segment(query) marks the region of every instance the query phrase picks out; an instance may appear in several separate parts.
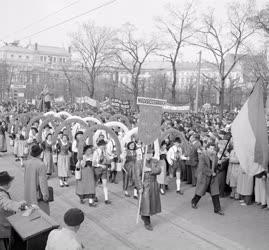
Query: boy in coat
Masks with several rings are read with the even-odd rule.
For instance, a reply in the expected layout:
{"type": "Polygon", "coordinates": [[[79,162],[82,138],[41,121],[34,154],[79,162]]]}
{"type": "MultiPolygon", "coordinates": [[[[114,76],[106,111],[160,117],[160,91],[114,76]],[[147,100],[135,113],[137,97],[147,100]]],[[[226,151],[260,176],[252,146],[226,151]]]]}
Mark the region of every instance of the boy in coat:
{"type": "Polygon", "coordinates": [[[194,197],[192,200],[192,208],[196,209],[199,201],[204,194],[208,191],[209,191],[211,195],[215,213],[220,215],[224,215],[223,211],[221,209],[219,197],[219,188],[218,179],[215,171],[218,161],[216,153],[216,148],[215,144],[211,143],[210,143],[206,145],[205,150],[206,151],[202,152],[199,158],[199,162],[197,172],[197,184],[194,197]]]}

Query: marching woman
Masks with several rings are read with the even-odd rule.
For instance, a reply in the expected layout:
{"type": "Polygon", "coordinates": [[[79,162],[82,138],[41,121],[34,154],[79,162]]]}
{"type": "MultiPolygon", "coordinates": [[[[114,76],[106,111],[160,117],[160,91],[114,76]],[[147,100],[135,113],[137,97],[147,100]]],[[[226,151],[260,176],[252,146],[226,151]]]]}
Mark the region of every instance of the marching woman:
{"type": "Polygon", "coordinates": [[[165,188],[167,184],[168,186],[167,173],[167,165],[166,158],[167,152],[166,143],[164,142],[162,142],[160,150],[160,159],[159,163],[158,163],[161,169],[161,171],[160,175],[157,176],[157,181],[160,185],[160,192],[163,196],[165,193],[165,188]]]}
{"type": "Polygon", "coordinates": [[[46,171],[47,177],[51,176],[51,175],[53,171],[53,165],[52,148],[52,134],[50,133],[46,135],[45,141],[42,142],[41,146],[43,150],[43,161],[46,167],[46,171]]]}
{"type": "Polygon", "coordinates": [[[80,173],[81,173],[80,179],[77,179],[76,184],[76,194],[79,196],[81,205],[82,204],[84,204],[84,199],[89,199],[89,206],[91,207],[95,207],[97,203],[94,203],[96,190],[94,172],[94,168],[92,164],[93,152],[93,147],[92,145],[88,145],[84,147],[83,154],[83,160],[77,162],[77,169],[80,169],[80,173]]]}
{"type": "MultiPolygon", "coordinates": [[[[124,194],[126,197],[130,197],[129,193],[128,192],[128,188],[130,179],[132,176],[132,171],[134,170],[136,162],[136,143],[133,141],[132,141],[127,144],[127,150],[125,154],[127,154],[126,155],[122,157],[126,159],[122,168],[123,184],[123,188],[124,194]]],[[[135,187],[134,192],[134,196],[138,197],[137,196],[137,190],[135,187]]]]}
{"type": "Polygon", "coordinates": [[[62,138],[62,140],[59,140],[57,145],[58,153],[58,164],[57,162],[58,170],[58,174],[60,185],[60,187],[64,187],[64,186],[68,187],[69,185],[67,181],[68,177],[69,177],[70,161],[71,148],[68,137],[65,133],[62,138]]]}
{"type": "Polygon", "coordinates": [[[4,153],[7,152],[7,145],[6,138],[7,126],[5,121],[2,121],[0,127],[0,152],[4,153]]]}

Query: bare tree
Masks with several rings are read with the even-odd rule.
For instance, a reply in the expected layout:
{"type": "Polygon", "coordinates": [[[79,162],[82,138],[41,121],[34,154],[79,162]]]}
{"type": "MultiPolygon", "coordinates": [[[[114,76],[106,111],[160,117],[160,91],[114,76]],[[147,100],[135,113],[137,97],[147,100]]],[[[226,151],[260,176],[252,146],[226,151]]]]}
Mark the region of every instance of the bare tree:
{"type": "Polygon", "coordinates": [[[84,64],[85,72],[87,73],[89,80],[85,82],[91,98],[94,96],[96,80],[97,78],[107,66],[113,55],[113,41],[115,33],[112,29],[105,27],[100,27],[90,22],[91,23],[86,23],[81,26],[78,32],[71,34],[72,42],[73,46],[78,53],[84,64]]]}
{"type": "Polygon", "coordinates": [[[234,107],[234,97],[236,93],[236,90],[239,89],[240,89],[240,77],[236,77],[234,78],[230,75],[228,79],[229,81],[229,83],[227,89],[228,103],[228,107],[229,111],[233,109],[234,107]]]}
{"type": "Polygon", "coordinates": [[[257,28],[262,30],[266,33],[269,34],[269,5],[267,5],[266,8],[265,8],[261,10],[254,16],[251,19],[253,22],[257,27],[257,28]]]}
{"type": "Polygon", "coordinates": [[[167,7],[167,18],[157,18],[157,25],[159,29],[165,36],[165,40],[162,45],[164,52],[159,55],[161,56],[171,63],[173,78],[172,82],[171,91],[172,103],[175,103],[176,99],[176,94],[177,72],[177,63],[179,56],[180,49],[184,46],[187,45],[190,40],[194,34],[193,26],[194,20],[194,12],[193,1],[186,4],[183,9],[178,8],[180,7],[169,5],[167,7]]]}
{"type": "Polygon", "coordinates": [[[119,32],[119,36],[117,40],[117,47],[115,55],[115,59],[119,66],[125,70],[131,77],[130,84],[126,83],[122,83],[128,91],[132,93],[134,106],[136,107],[136,103],[139,92],[139,79],[143,65],[149,56],[158,50],[158,45],[155,39],[151,38],[152,39],[140,39],[135,36],[135,32],[136,30],[134,26],[130,24],[125,24],[121,32],[119,32]]]}
{"type": "Polygon", "coordinates": [[[220,118],[222,119],[223,115],[225,86],[225,81],[236,65],[243,57],[242,51],[248,38],[254,33],[255,29],[248,25],[249,19],[253,12],[253,8],[252,3],[242,4],[238,2],[235,2],[228,7],[228,19],[227,23],[218,23],[214,12],[204,16],[202,21],[203,23],[202,27],[198,31],[198,36],[195,44],[209,51],[215,60],[212,64],[218,72],[219,79],[219,86],[215,88],[219,90],[219,104],[220,118]]]}

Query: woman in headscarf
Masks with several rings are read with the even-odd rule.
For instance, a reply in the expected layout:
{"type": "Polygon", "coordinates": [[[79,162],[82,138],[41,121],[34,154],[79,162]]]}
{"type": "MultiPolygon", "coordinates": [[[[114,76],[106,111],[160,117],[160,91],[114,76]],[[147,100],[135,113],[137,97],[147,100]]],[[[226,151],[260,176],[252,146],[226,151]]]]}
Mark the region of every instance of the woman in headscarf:
{"type": "Polygon", "coordinates": [[[4,153],[7,152],[7,145],[6,138],[7,126],[5,121],[2,121],[0,127],[0,152],[4,153]]]}
{"type": "Polygon", "coordinates": [[[51,175],[53,171],[53,165],[52,148],[52,134],[50,133],[46,135],[45,141],[42,142],[41,146],[43,150],[43,161],[46,167],[46,172],[48,177],[51,176],[51,175]]]}

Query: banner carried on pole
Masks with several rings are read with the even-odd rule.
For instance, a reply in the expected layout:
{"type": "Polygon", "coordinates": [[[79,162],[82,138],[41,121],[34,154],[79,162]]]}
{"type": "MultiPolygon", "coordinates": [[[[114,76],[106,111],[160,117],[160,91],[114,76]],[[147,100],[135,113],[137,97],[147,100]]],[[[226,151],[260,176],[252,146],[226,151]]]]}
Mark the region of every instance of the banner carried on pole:
{"type": "Polygon", "coordinates": [[[149,98],[142,97],[138,97],[137,99],[137,103],[140,107],[140,112],[138,124],[138,137],[141,141],[143,143],[146,145],[152,144],[155,140],[159,138],[161,134],[161,123],[163,110],[163,106],[166,104],[166,100],[149,98]]]}

